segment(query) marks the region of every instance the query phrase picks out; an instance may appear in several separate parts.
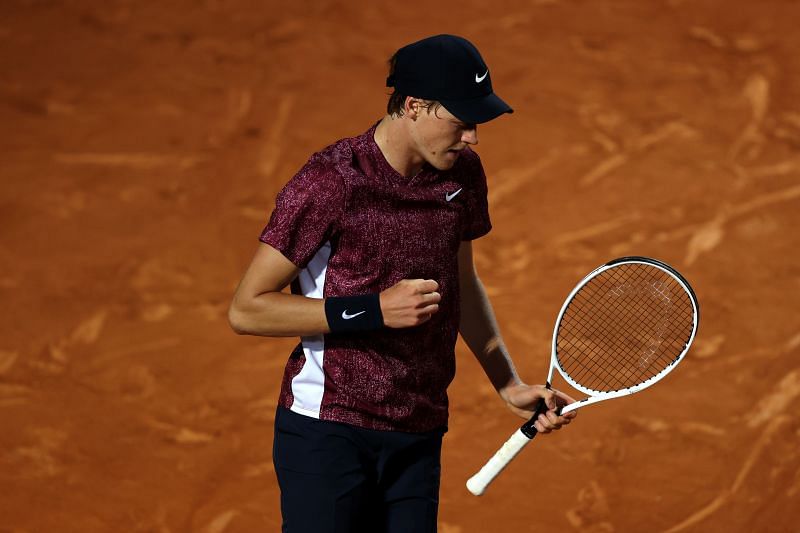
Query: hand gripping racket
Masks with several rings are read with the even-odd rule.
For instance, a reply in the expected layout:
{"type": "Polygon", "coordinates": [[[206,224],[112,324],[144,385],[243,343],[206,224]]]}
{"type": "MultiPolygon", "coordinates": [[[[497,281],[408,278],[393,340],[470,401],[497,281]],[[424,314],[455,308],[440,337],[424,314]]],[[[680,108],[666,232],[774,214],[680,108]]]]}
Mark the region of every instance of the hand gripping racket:
{"type": "MultiPolygon", "coordinates": [[[[665,263],[645,257],[625,257],[611,261],[596,269],[579,282],[567,298],[557,318],[553,334],[551,358],[546,387],[550,390],[554,367],[568,383],[589,397],[558,409],[560,415],[594,403],[638,392],[656,383],[673,370],[686,354],[695,336],[699,320],[699,306],[693,290],[683,276],[665,263]]],[[[489,484],[505,467],[538,433],[533,423],[547,408],[541,399],[532,418],[515,432],[478,473],[468,480],[467,489],[475,495],[481,495],[489,484]]]]}

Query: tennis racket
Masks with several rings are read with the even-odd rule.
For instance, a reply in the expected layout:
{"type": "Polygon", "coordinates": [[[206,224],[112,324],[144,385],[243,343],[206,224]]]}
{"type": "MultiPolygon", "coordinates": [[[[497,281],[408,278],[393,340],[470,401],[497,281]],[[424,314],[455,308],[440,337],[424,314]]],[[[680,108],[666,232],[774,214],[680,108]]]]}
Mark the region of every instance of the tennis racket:
{"type": "MultiPolygon", "coordinates": [[[[559,408],[559,415],[602,401],[638,392],[656,383],[673,370],[684,357],[695,337],[699,321],[699,305],[693,290],[682,275],[664,262],[645,257],[624,257],[606,263],[583,278],[567,297],[556,320],[552,342],[551,358],[546,387],[550,390],[554,367],[568,383],[589,397],[559,408]]],[[[475,495],[481,495],[492,481],[507,465],[538,433],[533,423],[547,408],[542,398],[530,420],[521,426],[480,471],[467,481],[467,489],[475,495]]]]}

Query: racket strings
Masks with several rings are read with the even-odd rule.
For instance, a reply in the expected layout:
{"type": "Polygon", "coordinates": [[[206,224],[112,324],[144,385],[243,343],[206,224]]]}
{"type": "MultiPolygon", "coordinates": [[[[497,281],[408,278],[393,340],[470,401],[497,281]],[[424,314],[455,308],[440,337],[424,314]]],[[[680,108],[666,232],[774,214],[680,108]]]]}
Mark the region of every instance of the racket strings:
{"type": "Polygon", "coordinates": [[[658,267],[641,263],[629,263],[609,268],[590,280],[575,294],[562,315],[556,337],[556,352],[561,369],[582,387],[596,391],[610,391],[628,388],[648,380],[662,372],[677,360],[690,338],[693,327],[694,310],[690,298],[683,287],[673,278],[658,267]]]}
{"type": "MultiPolygon", "coordinates": [[[[620,280],[620,271],[612,271],[610,280],[613,284],[609,290],[605,285],[600,287],[601,291],[605,290],[609,298],[617,303],[622,300],[626,305],[613,307],[607,304],[599,308],[595,315],[595,320],[605,324],[614,324],[614,328],[599,330],[594,346],[605,346],[606,351],[613,350],[615,354],[624,356],[618,360],[608,360],[594,356],[589,359],[590,365],[585,368],[595,381],[607,377],[614,377],[617,381],[608,381],[607,388],[628,386],[631,381],[637,382],[647,378],[642,375],[641,369],[649,366],[657,354],[654,348],[661,345],[665,334],[665,319],[668,314],[670,302],[656,293],[664,293],[663,287],[658,284],[658,290],[652,290],[653,282],[645,285],[627,280],[620,280]],[[651,320],[648,324],[642,324],[639,319],[644,316],[649,316],[651,320]],[[636,345],[640,344],[635,351],[625,350],[626,346],[636,345]]],[[[591,323],[581,322],[584,338],[588,335],[587,328],[591,323]]],[[[579,376],[585,381],[585,376],[579,376]]]]}
{"type": "MultiPolygon", "coordinates": [[[[609,378],[616,379],[621,388],[627,382],[635,378],[630,366],[620,365],[610,367],[603,365],[607,362],[607,358],[590,357],[588,365],[584,366],[582,374],[576,377],[581,380],[585,380],[588,373],[596,380],[609,378]]],[[[640,334],[629,327],[622,326],[608,334],[600,334],[596,344],[608,346],[619,353],[619,348],[614,341],[616,337],[639,338],[640,334]]],[[[627,312],[621,316],[613,318],[606,313],[600,312],[600,319],[609,322],[613,320],[621,321],[620,324],[628,323],[633,317],[627,312]]],[[[584,325],[578,324],[578,330],[585,338],[590,336],[589,328],[584,325]]],[[[615,390],[613,383],[609,382],[606,386],[615,390]]],[[[586,347],[587,343],[578,343],[577,346],[586,347]]],[[[589,345],[589,352],[593,350],[589,345]]]]}
{"type": "MultiPolygon", "coordinates": [[[[611,350],[624,356],[622,359],[609,361],[613,364],[599,365],[600,360],[608,364],[608,359],[600,359],[592,357],[584,375],[578,376],[585,381],[585,376],[588,372],[595,381],[610,377],[610,381],[606,379],[606,388],[614,389],[628,386],[632,383],[640,382],[647,378],[642,371],[654,364],[654,360],[664,353],[657,349],[663,342],[665,332],[665,320],[669,311],[669,302],[650,299],[644,300],[649,306],[636,305],[618,308],[616,317],[604,307],[598,315],[600,320],[615,324],[616,328],[600,335],[597,344],[606,346],[606,351],[611,350]],[[652,320],[642,330],[642,324],[636,320],[643,316],[650,316],[652,320]],[[625,350],[629,346],[636,346],[636,351],[625,350]],[[654,301],[659,305],[653,308],[654,301]]],[[[640,297],[654,292],[637,289],[631,292],[630,283],[616,285],[610,293],[619,297],[625,296],[629,301],[631,297],[640,297]]],[[[664,361],[655,361],[660,369],[670,362],[671,358],[664,361]]]]}

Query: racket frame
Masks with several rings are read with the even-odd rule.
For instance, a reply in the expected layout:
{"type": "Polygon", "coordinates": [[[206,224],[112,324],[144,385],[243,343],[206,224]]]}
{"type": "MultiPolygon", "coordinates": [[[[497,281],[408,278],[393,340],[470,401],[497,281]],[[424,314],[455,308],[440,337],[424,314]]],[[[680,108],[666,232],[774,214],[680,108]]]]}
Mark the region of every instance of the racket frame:
{"type": "Polygon", "coordinates": [[[613,260],[597,268],[582,279],[567,297],[560,311],[555,323],[551,346],[551,359],[547,379],[547,388],[551,388],[553,371],[556,367],[560,374],[570,386],[590,396],[561,408],[557,414],[561,415],[598,402],[633,394],[649,387],[661,380],[674,369],[687,353],[696,335],[699,323],[699,306],[695,293],[684,277],[672,267],[663,262],[650,258],[639,256],[629,256],[613,260]],[[690,336],[680,353],[671,363],[654,376],[633,386],[611,391],[599,391],[588,388],[578,383],[565,372],[558,361],[557,348],[557,340],[562,318],[576,294],[589,282],[604,271],[618,267],[624,264],[645,264],[659,268],[675,280],[688,294],[693,308],[693,324],[690,336]]]}

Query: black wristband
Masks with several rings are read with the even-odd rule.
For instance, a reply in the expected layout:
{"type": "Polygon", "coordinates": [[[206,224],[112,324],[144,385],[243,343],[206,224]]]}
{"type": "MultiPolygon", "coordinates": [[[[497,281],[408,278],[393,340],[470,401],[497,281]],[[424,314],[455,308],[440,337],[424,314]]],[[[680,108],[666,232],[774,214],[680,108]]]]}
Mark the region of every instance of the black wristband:
{"type": "Polygon", "coordinates": [[[338,297],[329,297],[325,299],[325,308],[326,318],[331,332],[349,332],[378,330],[384,326],[380,304],[379,293],[366,295],[338,297]]]}

